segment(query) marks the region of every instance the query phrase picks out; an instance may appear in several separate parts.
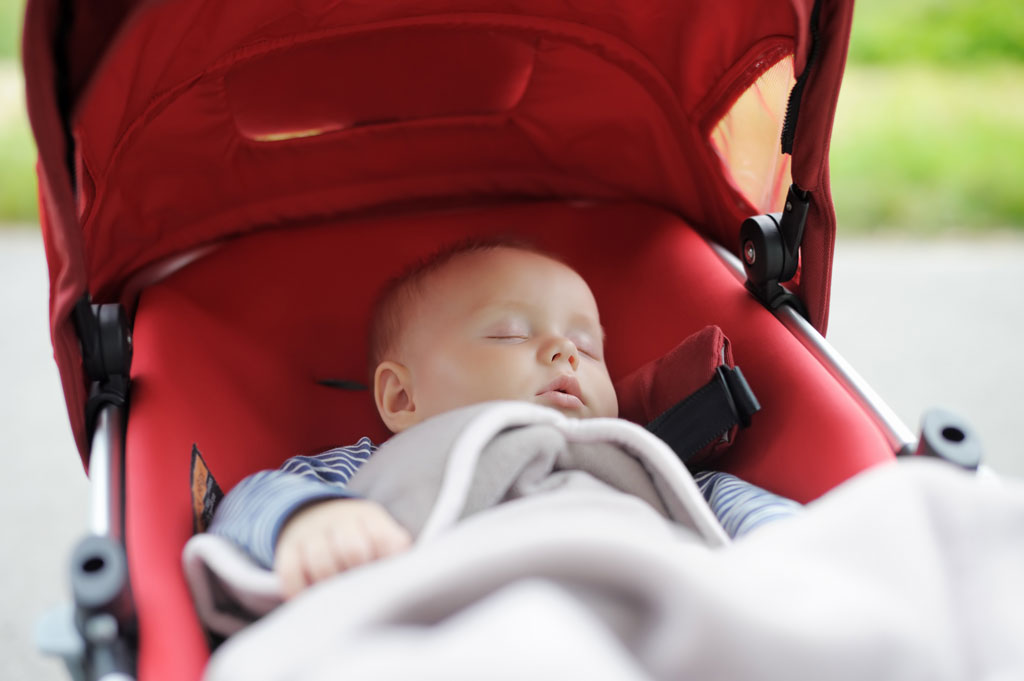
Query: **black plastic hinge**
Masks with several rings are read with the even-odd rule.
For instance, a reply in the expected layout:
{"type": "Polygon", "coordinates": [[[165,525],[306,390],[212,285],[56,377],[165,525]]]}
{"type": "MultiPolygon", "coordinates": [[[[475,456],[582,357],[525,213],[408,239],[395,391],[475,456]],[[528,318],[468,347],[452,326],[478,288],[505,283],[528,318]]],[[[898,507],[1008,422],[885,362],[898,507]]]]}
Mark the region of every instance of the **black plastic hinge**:
{"type": "Polygon", "coordinates": [[[800,250],[811,200],[810,193],[793,184],[788,191],[785,207],[782,212],[753,216],[743,222],[740,232],[740,256],[747,276],[746,287],[766,306],[774,310],[784,304],[789,305],[807,319],[806,308],[798,297],[781,285],[794,277],[799,267],[800,250]]]}
{"type": "Polygon", "coordinates": [[[133,351],[131,330],[126,311],[120,304],[93,304],[87,293],[78,302],[72,312],[72,317],[80,343],[84,371],[90,382],[85,416],[87,432],[91,438],[99,410],[106,404],[125,406],[130,381],[129,377],[133,351]]]}

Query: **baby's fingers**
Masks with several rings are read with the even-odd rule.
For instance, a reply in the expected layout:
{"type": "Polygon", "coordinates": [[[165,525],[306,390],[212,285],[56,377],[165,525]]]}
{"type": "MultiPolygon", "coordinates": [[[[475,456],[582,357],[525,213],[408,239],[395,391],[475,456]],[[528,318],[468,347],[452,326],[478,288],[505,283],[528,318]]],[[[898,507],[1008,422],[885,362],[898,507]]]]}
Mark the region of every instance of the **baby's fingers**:
{"type": "Polygon", "coordinates": [[[384,558],[406,550],[411,546],[412,539],[408,530],[399,524],[389,515],[382,515],[375,518],[366,520],[367,534],[372,544],[373,553],[375,558],[384,558]]]}
{"type": "Polygon", "coordinates": [[[346,569],[345,565],[333,549],[332,543],[325,538],[318,541],[311,541],[304,543],[302,547],[303,563],[306,579],[306,584],[310,585],[323,580],[346,569]]]}
{"type": "Polygon", "coordinates": [[[331,535],[331,549],[340,571],[354,568],[369,562],[374,558],[372,545],[370,540],[358,525],[334,528],[331,535]]]}
{"type": "Polygon", "coordinates": [[[275,570],[285,598],[290,599],[296,595],[309,585],[302,561],[302,556],[298,550],[279,551],[275,565],[275,570]]]}

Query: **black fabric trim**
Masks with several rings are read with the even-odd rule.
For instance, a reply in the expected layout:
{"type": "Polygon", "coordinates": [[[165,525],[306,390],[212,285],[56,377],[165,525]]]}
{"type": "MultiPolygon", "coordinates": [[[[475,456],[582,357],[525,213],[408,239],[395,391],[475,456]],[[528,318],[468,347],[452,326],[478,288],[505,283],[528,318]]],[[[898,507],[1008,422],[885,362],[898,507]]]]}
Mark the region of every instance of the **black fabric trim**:
{"type": "Polygon", "coordinates": [[[350,391],[361,391],[368,390],[367,386],[356,381],[344,379],[320,379],[316,381],[318,385],[335,389],[350,391]]]}

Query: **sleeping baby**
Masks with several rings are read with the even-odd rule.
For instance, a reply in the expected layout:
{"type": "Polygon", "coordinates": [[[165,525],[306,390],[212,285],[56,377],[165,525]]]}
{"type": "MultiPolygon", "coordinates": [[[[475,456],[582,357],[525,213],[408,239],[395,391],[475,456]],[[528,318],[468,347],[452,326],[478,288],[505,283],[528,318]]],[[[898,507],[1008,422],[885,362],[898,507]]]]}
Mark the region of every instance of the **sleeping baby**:
{"type": "MultiPolygon", "coordinates": [[[[402,433],[426,420],[464,406],[499,400],[523,401],[551,408],[571,418],[617,417],[617,397],[604,358],[604,335],[593,293],[580,275],[559,260],[517,243],[475,242],[442,251],[388,284],[374,310],[369,338],[373,396],[381,419],[392,433],[402,433]]],[[[365,437],[357,443],[315,456],[290,458],[279,470],[258,472],[239,483],[220,504],[209,531],[233,541],[264,567],[273,567],[287,598],[334,574],[404,551],[411,543],[410,533],[384,507],[347,489],[349,479],[377,448],[365,437]]],[[[790,514],[797,505],[718,472],[702,482],[731,484],[758,508],[759,522],[790,514]]]]}

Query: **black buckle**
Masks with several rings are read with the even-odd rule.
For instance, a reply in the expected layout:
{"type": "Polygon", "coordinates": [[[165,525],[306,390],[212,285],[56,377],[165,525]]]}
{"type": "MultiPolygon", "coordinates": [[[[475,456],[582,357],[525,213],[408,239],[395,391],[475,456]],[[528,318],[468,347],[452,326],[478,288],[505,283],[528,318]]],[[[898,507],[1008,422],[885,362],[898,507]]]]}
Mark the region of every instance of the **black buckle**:
{"type": "Polygon", "coordinates": [[[704,448],[722,438],[734,425],[749,426],[753,414],[760,410],[760,405],[738,367],[731,368],[724,365],[717,367],[714,375],[707,384],[660,415],[647,425],[647,429],[669,444],[684,463],[688,463],[704,448]]]}
{"type": "Polygon", "coordinates": [[[718,368],[717,372],[724,383],[728,394],[732,400],[732,405],[740,425],[745,428],[750,425],[753,414],[761,409],[760,404],[738,366],[731,368],[723,365],[718,368]]]}

